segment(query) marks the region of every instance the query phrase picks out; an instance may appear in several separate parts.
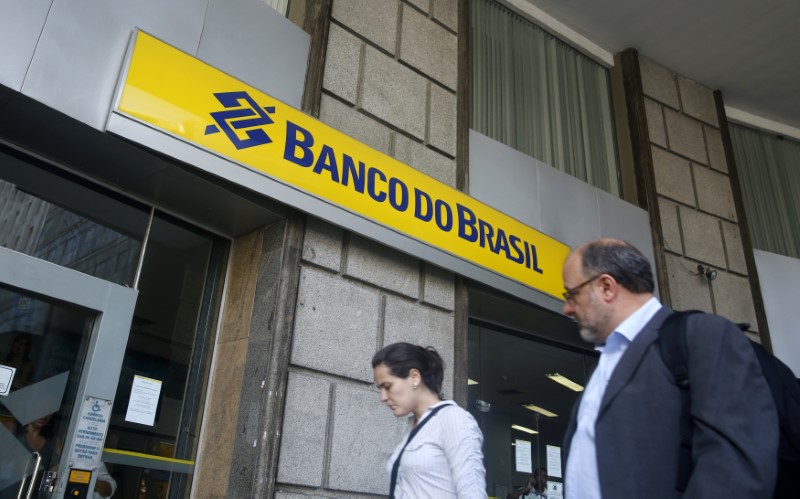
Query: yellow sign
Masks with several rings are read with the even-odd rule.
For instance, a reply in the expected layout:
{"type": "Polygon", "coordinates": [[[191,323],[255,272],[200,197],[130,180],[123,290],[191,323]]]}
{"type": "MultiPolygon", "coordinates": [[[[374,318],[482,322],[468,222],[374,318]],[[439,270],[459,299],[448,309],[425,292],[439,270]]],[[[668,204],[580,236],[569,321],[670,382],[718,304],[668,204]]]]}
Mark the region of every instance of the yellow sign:
{"type": "Polygon", "coordinates": [[[91,476],[91,472],[86,470],[71,469],[68,478],[68,482],[73,483],[87,484],[90,483],[91,476]]]}
{"type": "Polygon", "coordinates": [[[248,85],[142,32],[138,33],[117,108],[119,112],[221,155],[234,162],[368,219],[501,275],[557,297],[562,293],[561,266],[568,252],[567,246],[386,155],[375,150],[248,85]]]}

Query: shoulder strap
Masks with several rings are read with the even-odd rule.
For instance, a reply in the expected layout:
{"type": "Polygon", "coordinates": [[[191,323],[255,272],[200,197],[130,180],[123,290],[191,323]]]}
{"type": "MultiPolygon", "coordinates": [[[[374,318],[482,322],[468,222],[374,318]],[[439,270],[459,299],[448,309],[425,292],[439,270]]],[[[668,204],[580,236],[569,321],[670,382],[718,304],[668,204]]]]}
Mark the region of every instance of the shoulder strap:
{"type": "Polygon", "coordinates": [[[681,393],[681,410],[680,427],[681,439],[680,443],[678,473],[676,484],[676,489],[681,492],[685,491],[692,469],[692,427],[690,401],[690,375],[688,363],[688,349],[686,335],[688,317],[693,314],[702,312],[695,310],[675,312],[666,318],[659,332],[658,344],[662,359],[672,376],[681,393]]]}
{"type": "Polygon", "coordinates": [[[686,323],[689,315],[701,312],[696,310],[675,312],[666,318],[659,332],[659,346],[662,358],[666,366],[673,376],[676,385],[683,389],[688,389],[690,384],[688,364],[688,350],[686,338],[686,323]]]}
{"type": "Polygon", "coordinates": [[[407,446],[423,426],[435,416],[438,411],[454,404],[445,404],[436,407],[430,410],[430,414],[412,429],[406,442],[393,464],[391,475],[390,488],[390,495],[389,497],[393,499],[399,471],[400,460],[407,446]]]}

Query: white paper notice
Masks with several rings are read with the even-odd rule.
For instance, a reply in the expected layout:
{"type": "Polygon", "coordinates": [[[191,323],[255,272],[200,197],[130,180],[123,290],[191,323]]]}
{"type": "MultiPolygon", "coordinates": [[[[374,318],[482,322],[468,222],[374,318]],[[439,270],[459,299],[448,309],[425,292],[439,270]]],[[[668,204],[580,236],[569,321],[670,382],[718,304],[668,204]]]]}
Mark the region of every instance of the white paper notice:
{"type": "Polygon", "coordinates": [[[561,451],[560,447],[556,446],[547,445],[547,472],[548,476],[553,477],[562,478],[561,459],[561,451]]]}
{"type": "Polygon", "coordinates": [[[547,491],[546,495],[547,499],[563,499],[563,484],[560,482],[548,481],[547,486],[547,491]]]}
{"type": "Polygon", "coordinates": [[[530,441],[516,439],[515,442],[516,468],[516,472],[532,473],[531,443],[530,441]]]}
{"type": "Polygon", "coordinates": [[[125,419],[127,421],[146,425],[153,426],[161,388],[163,382],[135,374],[132,386],[131,394],[125,419]]]}
{"type": "Polygon", "coordinates": [[[0,396],[7,396],[10,392],[13,380],[15,374],[16,368],[8,366],[0,365],[0,396]]]}

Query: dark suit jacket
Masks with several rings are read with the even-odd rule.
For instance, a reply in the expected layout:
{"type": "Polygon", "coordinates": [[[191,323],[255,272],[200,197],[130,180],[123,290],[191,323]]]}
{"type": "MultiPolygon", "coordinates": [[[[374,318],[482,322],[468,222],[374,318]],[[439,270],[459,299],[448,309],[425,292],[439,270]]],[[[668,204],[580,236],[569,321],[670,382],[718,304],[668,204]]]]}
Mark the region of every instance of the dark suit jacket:
{"type": "MultiPolygon", "coordinates": [[[[688,361],[691,381],[692,451],[693,470],[683,497],[703,498],[770,498],[774,486],[777,465],[778,423],[774,404],[749,341],[736,325],[721,317],[707,314],[694,314],[689,319],[687,327],[688,361]]],[[[679,457],[681,397],[655,343],[660,325],[672,311],[665,306],[652,318],[626,350],[611,376],[600,407],[595,429],[598,469],[601,493],[604,498],[642,498],[649,499],[682,497],[676,489],[679,457]]],[[[578,400],[565,436],[564,463],[568,458],[570,445],[575,429],[578,400]]]]}

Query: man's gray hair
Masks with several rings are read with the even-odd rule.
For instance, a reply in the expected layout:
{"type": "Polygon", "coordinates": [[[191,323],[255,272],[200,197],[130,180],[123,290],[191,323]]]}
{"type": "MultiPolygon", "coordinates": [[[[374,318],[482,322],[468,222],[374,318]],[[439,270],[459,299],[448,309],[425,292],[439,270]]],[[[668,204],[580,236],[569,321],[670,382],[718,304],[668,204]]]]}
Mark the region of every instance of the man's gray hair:
{"type": "Polygon", "coordinates": [[[594,276],[602,274],[609,274],[624,288],[633,293],[652,293],[654,289],[654,280],[650,264],[646,257],[635,247],[625,241],[610,239],[599,239],[585,244],[580,248],[582,259],[582,270],[586,276],[594,276]]]}

